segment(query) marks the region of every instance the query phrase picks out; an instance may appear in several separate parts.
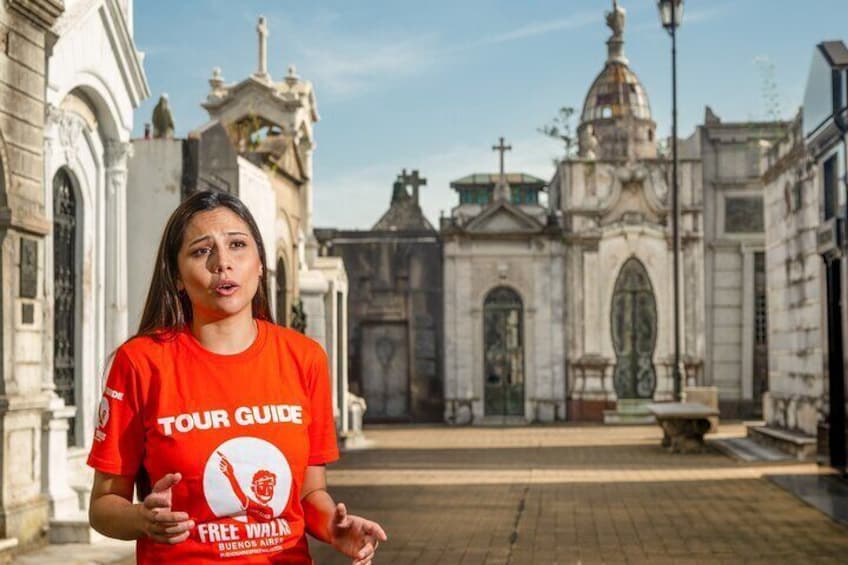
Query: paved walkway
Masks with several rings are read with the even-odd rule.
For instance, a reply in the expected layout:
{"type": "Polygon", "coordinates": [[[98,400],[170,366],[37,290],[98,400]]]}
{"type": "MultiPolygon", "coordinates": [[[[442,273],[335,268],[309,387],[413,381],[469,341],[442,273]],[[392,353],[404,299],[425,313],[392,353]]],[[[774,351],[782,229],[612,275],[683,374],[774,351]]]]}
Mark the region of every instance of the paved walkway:
{"type": "MultiPolygon", "coordinates": [[[[381,545],[376,563],[429,565],[478,564],[539,565],[613,563],[845,563],[848,552],[848,530],[762,477],[768,474],[815,474],[821,471],[813,464],[740,463],[720,454],[672,455],[659,448],[660,432],[657,426],[622,427],[572,426],[516,428],[389,428],[370,430],[367,436],[375,442],[373,449],[349,453],[328,472],[332,494],[353,511],[380,521],[388,531],[389,542],[381,545]]],[[[350,563],[316,543],[313,553],[319,565],[350,563]]],[[[741,435],[741,426],[722,426],[722,434],[741,435]]]]}
{"type": "MultiPolygon", "coordinates": [[[[537,565],[619,563],[845,563],[848,552],[848,530],[763,477],[768,474],[816,474],[822,472],[813,464],[741,463],[716,453],[685,456],[668,454],[659,447],[660,432],[657,426],[611,427],[574,425],[558,427],[490,428],[393,427],[368,430],[372,449],[349,452],[328,471],[332,494],[354,512],[376,519],[386,527],[390,540],[379,549],[376,565],[537,565]]],[[[127,562],[128,546],[54,546],[17,560],[25,564],[113,563],[127,562]]],[[[350,564],[324,545],[312,545],[317,565],[350,564]]],[[[722,434],[741,435],[742,427],[722,425],[722,434]]]]}

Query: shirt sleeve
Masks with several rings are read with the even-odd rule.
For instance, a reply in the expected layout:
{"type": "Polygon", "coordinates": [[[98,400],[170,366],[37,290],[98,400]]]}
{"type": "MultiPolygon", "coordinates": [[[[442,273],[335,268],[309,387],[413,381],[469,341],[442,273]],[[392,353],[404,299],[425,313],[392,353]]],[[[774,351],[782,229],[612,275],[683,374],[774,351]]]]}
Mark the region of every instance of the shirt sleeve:
{"type": "Polygon", "coordinates": [[[123,348],[119,348],[115,354],[109,373],[103,395],[99,403],[93,444],[87,461],[88,465],[99,471],[110,474],[125,476],[136,476],[142,461],[144,450],[144,430],[139,375],[123,348]]]}
{"type": "Polygon", "coordinates": [[[332,462],[338,459],[339,455],[336,436],[330,388],[330,377],[326,353],[319,346],[314,357],[309,378],[310,387],[311,417],[308,430],[310,445],[308,465],[318,465],[332,462]]]}

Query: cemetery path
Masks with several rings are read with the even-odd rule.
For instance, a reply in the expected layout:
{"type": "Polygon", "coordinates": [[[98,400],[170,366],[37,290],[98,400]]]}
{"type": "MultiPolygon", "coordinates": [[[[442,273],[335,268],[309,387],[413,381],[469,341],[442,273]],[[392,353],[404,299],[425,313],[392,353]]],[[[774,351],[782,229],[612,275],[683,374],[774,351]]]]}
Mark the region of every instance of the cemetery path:
{"type": "MultiPolygon", "coordinates": [[[[658,564],[817,563],[845,563],[848,552],[848,526],[839,524],[770,481],[767,475],[809,475],[827,472],[811,463],[743,463],[719,454],[671,455],[659,446],[661,433],[657,426],[608,427],[597,425],[565,425],[561,426],[453,428],[442,426],[394,426],[367,429],[370,449],[346,452],[328,471],[331,494],[353,512],[379,521],[388,532],[389,541],[380,546],[375,565],[550,565],[642,563],[658,564]]],[[[91,545],[52,545],[16,558],[15,563],[32,564],[134,563],[132,542],[108,541],[91,545]]],[[[312,543],[316,565],[343,565],[351,562],[323,544],[312,543]]],[[[743,426],[722,424],[720,436],[743,436],[743,426]]]]}
{"type": "MultiPolygon", "coordinates": [[[[827,472],[811,463],[743,463],[713,452],[696,455],[672,455],[660,447],[661,430],[655,426],[610,427],[589,425],[508,428],[384,427],[367,429],[370,449],[346,452],[328,471],[331,495],[347,504],[350,511],[379,521],[388,532],[389,541],[381,545],[375,563],[429,565],[537,565],[611,563],[844,563],[848,550],[848,529],[767,480],[767,475],[817,474],[827,472]]],[[[314,542],[312,551],[317,565],[351,563],[327,547],[314,542]]],[[[743,426],[722,424],[720,435],[744,435],[743,426]]]]}

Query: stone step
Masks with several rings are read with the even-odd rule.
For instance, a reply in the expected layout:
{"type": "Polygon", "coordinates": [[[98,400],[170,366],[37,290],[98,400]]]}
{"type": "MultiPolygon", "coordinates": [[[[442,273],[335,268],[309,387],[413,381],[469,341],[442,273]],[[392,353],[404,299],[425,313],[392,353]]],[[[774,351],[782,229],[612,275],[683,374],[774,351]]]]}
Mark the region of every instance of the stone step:
{"type": "Polygon", "coordinates": [[[642,414],[638,413],[619,412],[615,410],[604,410],[604,424],[617,425],[646,425],[655,423],[655,417],[649,413],[642,414]]]}
{"type": "Polygon", "coordinates": [[[12,562],[16,549],[18,546],[18,538],[0,538],[0,565],[5,565],[12,562]]]}
{"type": "Polygon", "coordinates": [[[733,458],[746,462],[757,462],[766,461],[770,462],[785,461],[793,461],[794,457],[785,452],[769,446],[759,444],[747,437],[736,437],[732,438],[712,439],[706,439],[707,444],[715,448],[719,451],[733,458]]]}
{"type": "Polygon", "coordinates": [[[505,426],[512,426],[514,427],[527,426],[528,424],[527,420],[522,416],[493,416],[485,416],[481,418],[477,418],[473,421],[473,425],[478,426],[492,426],[496,427],[505,426]]]}
{"type": "Polygon", "coordinates": [[[811,461],[815,459],[816,453],[816,438],[799,432],[768,426],[747,426],[747,436],[756,443],[778,449],[789,454],[800,461],[811,461]]]}
{"type": "Polygon", "coordinates": [[[79,514],[60,518],[54,518],[49,521],[49,527],[48,534],[49,542],[55,544],[80,543],[92,543],[104,540],[105,536],[97,532],[90,527],[87,515],[80,513],[79,514]]]}

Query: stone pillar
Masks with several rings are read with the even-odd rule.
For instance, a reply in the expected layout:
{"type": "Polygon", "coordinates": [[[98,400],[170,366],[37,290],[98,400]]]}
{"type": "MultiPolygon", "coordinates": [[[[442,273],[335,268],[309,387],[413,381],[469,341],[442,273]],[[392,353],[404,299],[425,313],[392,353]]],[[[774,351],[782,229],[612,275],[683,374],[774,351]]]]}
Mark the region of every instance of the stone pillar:
{"type": "Polygon", "coordinates": [[[69,420],[76,415],[76,406],[66,406],[61,398],[53,395],[42,417],[42,426],[41,447],[43,456],[42,465],[42,488],[50,506],[50,517],[56,519],[75,517],[80,511],[78,496],[70,487],[67,444],[68,438],[69,420]]]}
{"type": "MultiPolygon", "coordinates": [[[[42,492],[48,501],[51,518],[70,516],[79,511],[78,496],[69,486],[67,449],[69,422],[76,414],[76,406],[65,406],[64,401],[55,394],[55,384],[53,378],[53,325],[47,322],[45,329],[46,341],[43,352],[47,367],[42,373],[41,389],[44,395],[49,400],[46,409],[42,414],[41,431],[41,452],[42,492]]],[[[44,136],[44,174],[48,209],[52,208],[52,175],[58,168],[56,152],[62,148],[67,152],[66,161],[71,161],[75,143],[67,144],[61,142],[64,135],[70,141],[70,132],[76,132],[75,142],[79,142],[80,130],[77,123],[64,112],[49,104],[47,109],[44,136]]],[[[49,315],[44,318],[52,321],[54,295],[53,276],[45,276],[45,301],[49,315]]],[[[46,246],[45,271],[53,275],[52,246],[46,246]]]]}
{"type": "Polygon", "coordinates": [[[111,352],[127,338],[128,317],[127,306],[127,235],[126,222],[127,218],[126,199],[127,175],[127,162],[132,150],[131,143],[114,140],[106,141],[105,156],[106,176],[106,290],[107,312],[107,336],[106,351],[111,352]]]}

